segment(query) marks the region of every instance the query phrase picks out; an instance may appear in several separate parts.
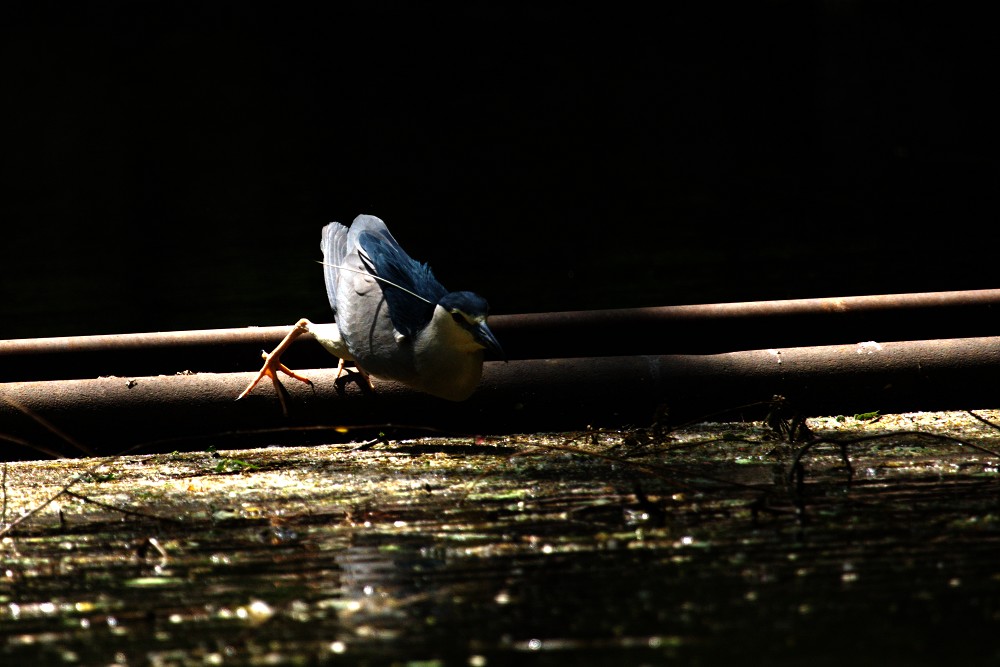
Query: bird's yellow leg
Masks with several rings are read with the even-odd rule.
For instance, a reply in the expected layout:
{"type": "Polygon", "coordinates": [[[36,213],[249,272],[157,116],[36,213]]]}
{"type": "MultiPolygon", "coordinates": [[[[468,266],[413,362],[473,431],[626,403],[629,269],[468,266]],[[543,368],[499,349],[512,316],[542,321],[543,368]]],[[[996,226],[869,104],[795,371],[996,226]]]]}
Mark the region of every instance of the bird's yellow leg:
{"type": "Polygon", "coordinates": [[[280,362],[280,357],[299,336],[309,331],[310,322],[303,318],[298,321],[285,337],[271,353],[262,353],[264,364],[257,376],[237,398],[238,401],[251,392],[264,377],[270,378],[282,404],[283,411],[285,411],[284,388],[280,383],[277,373],[281,372],[293,378],[311,385],[311,381],[307,378],[294,372],[280,362]]]}
{"type": "Polygon", "coordinates": [[[356,364],[355,367],[362,376],[368,385],[369,389],[374,390],[374,385],[370,375],[362,368],[356,364]]]}
{"type": "MultiPolygon", "coordinates": [[[[362,376],[370,390],[374,390],[374,386],[371,378],[368,373],[355,362],[355,370],[362,376]]],[[[344,373],[346,369],[344,358],[338,358],[337,374],[335,377],[335,381],[339,379],[344,373]]]]}

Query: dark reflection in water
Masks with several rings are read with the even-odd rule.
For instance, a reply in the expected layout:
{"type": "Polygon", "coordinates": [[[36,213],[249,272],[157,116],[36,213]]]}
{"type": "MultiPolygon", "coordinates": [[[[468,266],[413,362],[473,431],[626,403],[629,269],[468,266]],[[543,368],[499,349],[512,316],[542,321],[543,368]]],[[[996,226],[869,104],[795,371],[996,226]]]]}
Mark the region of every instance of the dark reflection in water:
{"type": "MultiPolygon", "coordinates": [[[[803,486],[788,484],[787,456],[750,435],[742,444],[728,440],[659,457],[658,469],[552,451],[512,459],[401,445],[381,451],[351,452],[336,448],[250,451],[239,455],[256,469],[241,475],[205,476],[232,489],[207,503],[198,497],[197,454],[150,458],[129,465],[159,467],[158,489],[180,484],[179,493],[144,505],[145,486],[136,483],[128,499],[133,508],[162,516],[174,510],[179,523],[123,516],[90,505],[63,507],[64,528],[44,516],[3,543],[4,578],[0,586],[0,653],[4,664],[390,664],[718,664],[723,661],[762,664],[990,664],[999,657],[995,638],[1000,622],[996,461],[967,451],[918,449],[854,453],[855,480],[848,484],[837,450],[820,448],[807,458],[803,486]]],[[[24,464],[15,464],[6,483],[15,491],[24,464]]],[[[620,442],[603,453],[622,452],[620,442]]]]}

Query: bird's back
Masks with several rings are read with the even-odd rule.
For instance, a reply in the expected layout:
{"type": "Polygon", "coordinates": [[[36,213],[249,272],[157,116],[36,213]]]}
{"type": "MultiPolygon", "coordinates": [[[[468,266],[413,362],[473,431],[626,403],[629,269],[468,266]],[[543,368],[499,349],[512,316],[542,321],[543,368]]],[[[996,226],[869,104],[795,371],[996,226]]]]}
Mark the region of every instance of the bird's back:
{"type": "Polygon", "coordinates": [[[353,222],[350,228],[334,221],[323,228],[321,246],[324,256],[324,272],[329,301],[340,333],[355,361],[373,375],[392,378],[405,382],[411,381],[414,373],[413,350],[410,344],[401,345],[390,317],[390,304],[386,303],[385,284],[375,278],[378,274],[364,246],[372,247],[381,263],[381,252],[386,248],[399,250],[403,257],[409,259],[398,245],[382,221],[374,216],[360,215],[353,222]]]}

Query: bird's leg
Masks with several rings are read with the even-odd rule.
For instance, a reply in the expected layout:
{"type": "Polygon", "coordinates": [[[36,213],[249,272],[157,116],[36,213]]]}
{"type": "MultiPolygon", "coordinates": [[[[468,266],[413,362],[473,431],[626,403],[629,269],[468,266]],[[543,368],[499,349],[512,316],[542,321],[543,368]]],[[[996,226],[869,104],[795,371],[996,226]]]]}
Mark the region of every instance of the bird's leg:
{"type": "MultiPolygon", "coordinates": [[[[369,374],[355,362],[355,368],[365,381],[370,390],[374,391],[374,386],[371,378],[369,374]]],[[[335,381],[341,377],[346,369],[345,366],[345,361],[343,358],[339,358],[335,381]]]]}
{"type": "Polygon", "coordinates": [[[365,381],[367,385],[370,390],[374,391],[374,385],[371,376],[361,367],[355,364],[355,368],[361,375],[365,381]]]}
{"type": "Polygon", "coordinates": [[[297,374],[280,362],[280,357],[295,340],[301,335],[309,332],[310,321],[303,318],[298,321],[285,337],[271,353],[262,353],[264,364],[257,376],[237,398],[238,401],[251,392],[255,387],[265,376],[270,378],[278,395],[282,407],[283,413],[287,415],[287,407],[285,401],[285,390],[278,378],[277,372],[284,373],[293,378],[311,385],[313,384],[307,377],[297,374]]]}

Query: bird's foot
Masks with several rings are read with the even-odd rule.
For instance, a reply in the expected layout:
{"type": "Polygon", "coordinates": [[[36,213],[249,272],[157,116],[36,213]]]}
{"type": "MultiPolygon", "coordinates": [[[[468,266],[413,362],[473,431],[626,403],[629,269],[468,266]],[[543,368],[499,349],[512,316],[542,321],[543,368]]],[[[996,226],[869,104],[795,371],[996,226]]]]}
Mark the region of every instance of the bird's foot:
{"type": "MultiPolygon", "coordinates": [[[[374,391],[374,385],[370,375],[362,368],[355,363],[355,369],[361,376],[368,389],[374,391]]],[[[339,380],[347,370],[345,364],[345,360],[341,358],[338,363],[337,374],[335,377],[335,381],[339,380]]]]}
{"type": "Polygon", "coordinates": [[[283,373],[295,379],[311,385],[312,383],[310,379],[293,371],[280,362],[280,357],[297,337],[309,331],[310,322],[302,318],[271,353],[261,352],[264,363],[257,376],[235,400],[240,400],[251,392],[264,377],[268,377],[274,386],[284,415],[288,416],[287,399],[287,391],[281,383],[278,377],[278,372],[283,373]]]}

